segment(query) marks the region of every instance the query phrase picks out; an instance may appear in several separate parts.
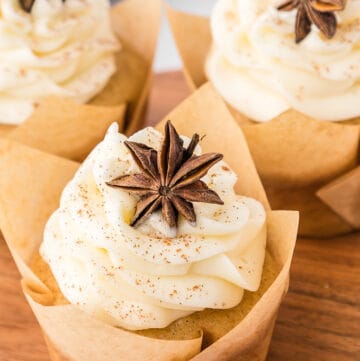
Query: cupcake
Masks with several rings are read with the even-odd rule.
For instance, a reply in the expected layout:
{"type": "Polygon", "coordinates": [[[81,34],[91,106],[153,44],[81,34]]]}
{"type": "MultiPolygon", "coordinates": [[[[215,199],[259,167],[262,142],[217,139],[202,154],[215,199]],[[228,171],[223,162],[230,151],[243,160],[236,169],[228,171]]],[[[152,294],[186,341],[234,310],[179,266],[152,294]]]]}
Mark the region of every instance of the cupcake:
{"type": "Polygon", "coordinates": [[[28,119],[37,118],[41,107],[52,108],[48,120],[49,126],[41,129],[32,129],[33,133],[42,131],[44,140],[50,128],[57,127],[62,130],[74,119],[64,117],[62,129],[53,118],[57,116],[64,100],[75,104],[73,109],[102,111],[104,120],[109,127],[109,120],[118,122],[122,130],[128,127],[135,129],[140,126],[146,98],[160,15],[160,4],[157,0],[150,5],[139,6],[139,0],[128,0],[112,8],[109,0],[50,0],[15,1],[7,0],[1,2],[0,24],[1,28],[0,97],[0,114],[1,134],[7,134],[17,126],[21,129],[28,119]],[[146,16],[149,26],[148,33],[144,32],[138,21],[146,16]],[[49,96],[58,99],[58,103],[49,100],[49,96]],[[82,104],[90,104],[90,108],[83,108],[82,104]],[[127,105],[126,117],[123,109],[127,105]],[[145,48],[142,43],[148,43],[145,48]]]}
{"type": "Polygon", "coordinates": [[[70,99],[80,103],[88,102],[103,90],[116,70],[115,55],[120,49],[120,43],[116,37],[111,25],[109,0],[93,1],[70,1],[54,0],[18,1],[6,0],[1,2],[2,50],[1,71],[4,82],[1,86],[0,123],[19,125],[32,114],[35,105],[44,96],[53,95],[70,99]]]}
{"type": "Polygon", "coordinates": [[[295,241],[298,220],[295,212],[274,212],[270,210],[241,132],[218,96],[208,86],[201,89],[168,116],[172,121],[159,126],[165,129],[164,135],[154,128],[146,128],[128,138],[119,133],[116,123],[110,127],[104,139],[91,153],[80,167],[74,163],[7,140],[0,141],[0,169],[11,160],[14,165],[6,177],[0,177],[0,226],[23,276],[23,288],[28,300],[44,331],[52,359],[57,360],[163,360],[229,360],[239,356],[246,360],[265,359],[279,305],[287,289],[290,263],[295,241]],[[212,111],[210,118],[217,119],[223,130],[224,143],[219,141],[216,129],[206,128],[209,106],[212,111]],[[32,193],[9,192],[11,186],[18,189],[25,180],[35,184],[32,193]],[[30,227],[14,227],[14,214],[21,203],[22,214],[16,220],[30,227]],[[30,173],[24,177],[12,177],[25,163],[30,173]],[[39,207],[36,217],[31,209],[35,199],[39,207]],[[233,141],[237,141],[238,151],[235,156],[231,151],[233,141]],[[200,130],[207,136],[201,140],[200,130]],[[221,153],[208,151],[220,149],[221,153]],[[239,180],[235,174],[243,174],[239,180]]]}
{"type": "MultiPolygon", "coordinates": [[[[121,328],[134,331],[155,329],[167,339],[178,332],[195,338],[193,330],[197,332],[204,317],[194,314],[207,309],[215,316],[214,310],[228,310],[241,304],[245,290],[256,292],[259,288],[265,258],[266,236],[266,212],[261,203],[251,198],[236,195],[234,188],[237,177],[218,153],[202,153],[198,145],[199,137],[196,133],[191,139],[180,137],[171,123],[166,122],[164,138],[159,131],[152,128],[143,129],[127,139],[119,133],[116,124],[110,127],[105,138],[88,157],[63,191],[59,208],[50,218],[45,228],[43,242],[40,248],[40,256],[48,264],[61,293],[67,300],[92,316],[121,328]]],[[[226,321],[226,312],[219,313],[215,329],[204,330],[205,336],[212,340],[226,321]]],[[[266,277],[271,279],[271,272],[266,277]]]]}
{"type": "MultiPolygon", "coordinates": [[[[179,50],[182,56],[186,73],[193,87],[198,87],[208,79],[225,100],[246,135],[249,146],[273,207],[277,209],[282,208],[299,209],[301,213],[300,233],[309,236],[331,236],[352,231],[358,227],[347,215],[350,204],[341,207],[334,200],[334,189],[331,182],[342,183],[342,189],[348,189],[356,180],[347,173],[359,166],[358,150],[359,140],[360,111],[356,105],[360,98],[358,54],[357,50],[359,29],[358,24],[360,2],[356,0],[348,1],[241,1],[219,0],[214,7],[210,22],[206,19],[180,13],[170,10],[169,15],[179,50]],[[187,45],[185,39],[190,32],[199,35],[187,45]],[[180,29],[180,22],[185,23],[185,31],[180,29]]],[[[336,198],[341,199],[341,191],[336,198]]]]}

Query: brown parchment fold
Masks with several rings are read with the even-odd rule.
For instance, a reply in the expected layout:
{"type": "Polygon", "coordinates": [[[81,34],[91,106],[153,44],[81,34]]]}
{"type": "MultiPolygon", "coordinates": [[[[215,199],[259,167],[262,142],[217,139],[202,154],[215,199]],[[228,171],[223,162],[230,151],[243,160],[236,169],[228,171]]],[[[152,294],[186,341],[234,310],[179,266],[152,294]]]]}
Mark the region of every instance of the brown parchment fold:
{"type": "MultiPolygon", "coordinates": [[[[345,176],[360,164],[358,153],[360,138],[360,118],[342,123],[316,121],[292,109],[267,123],[255,123],[229,106],[231,112],[244,132],[252,155],[273,209],[292,209],[300,211],[300,234],[305,236],[328,237],[350,232],[355,229],[353,219],[356,215],[348,212],[360,213],[360,203],[355,201],[357,197],[355,180],[352,176],[352,186],[347,188],[347,198],[343,198],[340,186],[331,188],[331,195],[324,196],[324,186],[330,192],[326,186],[339,177],[345,176]]],[[[183,63],[184,72],[190,89],[195,90],[206,82],[205,65],[206,58],[210,50],[212,42],[209,19],[199,16],[187,14],[168,7],[167,13],[179,53],[183,63]]],[[[343,189],[348,185],[344,182],[343,189]]]]}
{"type": "Polygon", "coordinates": [[[105,131],[110,123],[114,121],[118,122],[121,131],[130,132],[140,129],[143,123],[152,76],[152,64],[155,52],[161,16],[161,0],[144,1],[138,0],[125,0],[111,9],[111,17],[114,31],[121,44],[121,50],[115,55],[117,70],[110,80],[105,88],[86,105],[74,104],[69,100],[56,97],[46,98],[39,101],[39,105],[30,117],[22,125],[14,126],[0,124],[0,137],[7,137],[51,153],[76,160],[82,160],[104,135],[105,131]],[[73,142],[78,132],[78,142],[73,142]]]}
{"type": "Polygon", "coordinates": [[[346,219],[348,223],[356,229],[360,229],[360,213],[359,209],[360,205],[360,165],[358,167],[346,174],[336,179],[320,189],[317,193],[317,196],[343,218],[346,219]],[[338,196],[340,193],[341,197],[338,196]]]}
{"type": "Polygon", "coordinates": [[[227,334],[201,352],[202,337],[200,329],[198,338],[183,340],[168,340],[146,337],[121,329],[113,327],[92,318],[72,305],[54,306],[54,299],[52,293],[31,270],[29,266],[42,241],[43,230],[49,216],[58,206],[60,195],[64,186],[77,170],[79,163],[55,156],[7,139],[0,139],[0,226],[21,274],[23,291],[43,330],[53,361],[77,361],[162,360],[166,361],[175,360],[265,360],[278,308],[288,288],[289,269],[295,244],[298,221],[298,212],[280,211],[271,211],[241,130],[231,116],[226,106],[210,85],[206,85],[196,92],[165,118],[172,120],[180,133],[189,135],[196,131],[205,136],[201,144],[204,149],[223,153],[226,160],[239,175],[236,192],[261,200],[268,212],[267,226],[268,230],[267,251],[276,261],[276,277],[260,299],[240,323],[227,334]],[[237,152],[233,150],[233,144],[237,144],[237,152]]]}
{"type": "Polygon", "coordinates": [[[34,113],[22,125],[17,127],[7,135],[7,138],[46,152],[76,161],[80,161],[84,160],[93,147],[102,140],[107,129],[113,122],[117,122],[122,130],[125,105],[111,107],[87,105],[81,105],[67,99],[55,97],[50,97],[43,100],[34,113]]]}

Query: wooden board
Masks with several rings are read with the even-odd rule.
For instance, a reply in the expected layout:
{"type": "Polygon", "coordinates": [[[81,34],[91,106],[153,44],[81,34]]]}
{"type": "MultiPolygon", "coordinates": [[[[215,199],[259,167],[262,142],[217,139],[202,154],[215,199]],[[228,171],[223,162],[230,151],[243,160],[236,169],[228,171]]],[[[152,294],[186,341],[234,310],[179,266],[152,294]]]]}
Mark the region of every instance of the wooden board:
{"type": "MultiPolygon", "coordinates": [[[[291,273],[291,285],[289,293],[281,308],[269,354],[268,361],[360,361],[360,233],[330,240],[318,240],[302,239],[298,241],[291,273]]],[[[19,276],[4,241],[0,239],[0,361],[49,361],[45,344],[35,319],[20,290],[19,276]]],[[[177,103],[188,95],[188,90],[180,73],[156,75],[154,87],[151,97],[147,124],[153,124],[165,116],[177,103]]]]}

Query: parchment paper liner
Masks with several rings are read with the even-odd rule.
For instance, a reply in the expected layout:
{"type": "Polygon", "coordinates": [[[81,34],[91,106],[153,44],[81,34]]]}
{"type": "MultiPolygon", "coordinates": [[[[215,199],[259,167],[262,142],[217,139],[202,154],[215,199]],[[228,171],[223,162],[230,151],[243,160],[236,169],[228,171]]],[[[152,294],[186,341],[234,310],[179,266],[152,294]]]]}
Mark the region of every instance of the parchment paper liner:
{"type": "MultiPolygon", "coordinates": [[[[354,222],[353,218],[360,213],[360,202],[356,202],[359,196],[360,171],[351,177],[345,175],[360,164],[358,153],[360,128],[360,118],[344,123],[320,122],[305,116],[294,110],[290,110],[268,123],[260,123],[256,124],[229,106],[234,117],[242,127],[256,165],[273,209],[291,209],[300,210],[300,234],[306,236],[327,237],[350,232],[360,228],[359,221],[354,222]],[[342,189],[347,189],[347,196],[345,200],[342,189]],[[334,183],[338,185],[334,188],[326,185],[334,183]]],[[[208,18],[184,13],[168,7],[167,12],[177,46],[183,62],[183,70],[189,86],[193,91],[207,82],[204,65],[212,43],[212,38],[208,18]]]]}
{"type": "Polygon", "coordinates": [[[67,99],[55,97],[49,97],[44,100],[26,122],[16,128],[7,135],[7,138],[43,151],[49,153],[77,161],[82,161],[93,148],[104,136],[109,125],[116,121],[122,127],[124,119],[125,106],[117,106],[110,107],[87,105],[81,105],[67,99]]]}
{"type": "MultiPolygon", "coordinates": [[[[117,71],[110,80],[105,89],[88,103],[97,107],[90,110],[98,113],[97,122],[92,121],[87,132],[93,140],[89,150],[102,138],[109,122],[118,121],[121,131],[132,133],[143,125],[144,117],[152,76],[152,66],[157,40],[161,16],[161,0],[144,1],[140,0],[125,0],[111,9],[111,15],[114,31],[121,43],[122,48],[116,55],[117,71]],[[108,118],[112,111],[113,115],[108,118]],[[105,113],[101,117],[101,112],[105,113]]],[[[22,140],[27,138],[22,136],[31,134],[39,143],[49,143],[49,136],[58,138],[52,140],[54,145],[49,149],[39,148],[46,151],[52,151],[57,143],[64,143],[60,149],[64,149],[64,144],[68,145],[64,155],[60,150],[54,153],[65,157],[72,149],[74,136],[73,131],[83,125],[83,132],[88,125],[86,118],[77,118],[78,125],[71,124],[74,120],[71,114],[64,113],[61,106],[66,100],[54,97],[50,103],[45,99],[40,102],[41,106],[30,116],[31,126],[26,122],[18,126],[12,126],[0,124],[0,136],[6,136],[15,131],[12,138],[22,140]],[[41,109],[43,105],[47,110],[47,119],[38,119],[43,113],[41,109]],[[34,118],[39,120],[39,123],[34,122],[34,118]]],[[[85,114],[86,106],[76,105],[76,109],[85,114]]],[[[35,146],[30,141],[28,145],[35,146]]]]}
{"type": "Polygon", "coordinates": [[[298,212],[278,211],[271,211],[241,130],[231,116],[221,99],[208,84],[186,100],[165,119],[171,119],[181,133],[189,135],[196,131],[206,136],[201,143],[205,151],[213,150],[223,152],[226,160],[240,177],[236,187],[238,193],[254,197],[261,201],[268,210],[268,238],[267,249],[275,259],[281,269],[276,279],[243,321],[229,333],[200,353],[201,337],[192,340],[170,341],[148,338],[115,328],[93,319],[72,305],[52,306],[53,298],[51,293],[32,272],[28,266],[42,239],[43,228],[50,214],[57,208],[60,195],[65,183],[71,179],[79,164],[8,140],[0,140],[0,226],[23,278],[22,283],[23,290],[46,336],[52,360],[62,361],[169,360],[233,360],[241,356],[241,360],[265,360],[266,355],[279,305],[288,287],[289,270],[295,243],[298,220],[298,212]],[[233,148],[236,143],[237,152],[233,152],[233,148]]]}

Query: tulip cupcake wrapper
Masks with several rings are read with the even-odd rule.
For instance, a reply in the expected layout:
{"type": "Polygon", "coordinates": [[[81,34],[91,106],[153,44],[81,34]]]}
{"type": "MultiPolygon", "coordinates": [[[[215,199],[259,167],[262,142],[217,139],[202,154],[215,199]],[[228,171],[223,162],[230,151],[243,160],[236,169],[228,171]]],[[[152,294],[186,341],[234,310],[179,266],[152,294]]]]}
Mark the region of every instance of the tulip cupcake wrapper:
{"type": "MultiPolygon", "coordinates": [[[[267,210],[267,225],[268,231],[267,250],[276,262],[275,278],[246,316],[228,333],[208,347],[202,350],[202,333],[200,329],[196,338],[185,340],[166,340],[147,337],[105,324],[89,316],[72,305],[54,305],[54,296],[30,268],[30,263],[42,241],[44,227],[50,215],[58,206],[60,196],[65,184],[71,179],[78,168],[78,163],[52,155],[7,139],[0,139],[0,225],[5,239],[21,274],[23,291],[42,328],[48,345],[52,360],[80,361],[85,359],[90,361],[137,360],[230,360],[240,357],[245,360],[265,360],[279,306],[288,288],[290,266],[295,244],[298,224],[298,213],[291,211],[271,211],[242,132],[233,119],[226,106],[210,85],[206,85],[193,94],[164,119],[170,119],[180,133],[189,136],[196,132],[205,136],[202,142],[203,151],[218,151],[223,153],[228,164],[240,176],[235,189],[237,193],[254,198],[261,202],[267,210]],[[218,131],[221,127],[222,133],[220,140],[218,131]],[[232,151],[235,143],[237,147],[237,152],[232,151]]],[[[159,128],[163,129],[163,121],[159,128]]]]}
{"type": "MultiPolygon", "coordinates": [[[[293,110],[288,111],[269,122],[256,124],[229,106],[231,112],[243,130],[260,176],[263,181],[272,209],[294,209],[300,211],[300,234],[304,236],[327,237],[348,233],[360,228],[359,220],[354,218],[360,213],[359,185],[360,181],[360,164],[359,153],[360,131],[360,119],[340,123],[316,121],[293,110]],[[346,189],[346,198],[342,191],[346,189]]],[[[212,44],[212,37],[208,18],[184,13],[168,7],[167,12],[170,23],[180,56],[183,62],[183,68],[189,87],[194,91],[207,82],[205,71],[205,63],[212,44]]]]}
{"type": "Polygon", "coordinates": [[[0,124],[0,136],[9,138],[54,154],[74,160],[81,161],[98,142],[102,139],[109,125],[116,120],[122,132],[132,133],[143,125],[152,77],[152,65],[155,52],[161,17],[161,1],[157,0],[145,2],[138,0],[126,0],[111,8],[111,19],[114,31],[121,44],[121,49],[115,56],[117,70],[104,89],[85,105],[77,104],[72,101],[54,96],[42,99],[32,114],[25,122],[18,126],[0,124]],[[74,135],[77,131],[77,142],[74,142],[74,135]]]}

